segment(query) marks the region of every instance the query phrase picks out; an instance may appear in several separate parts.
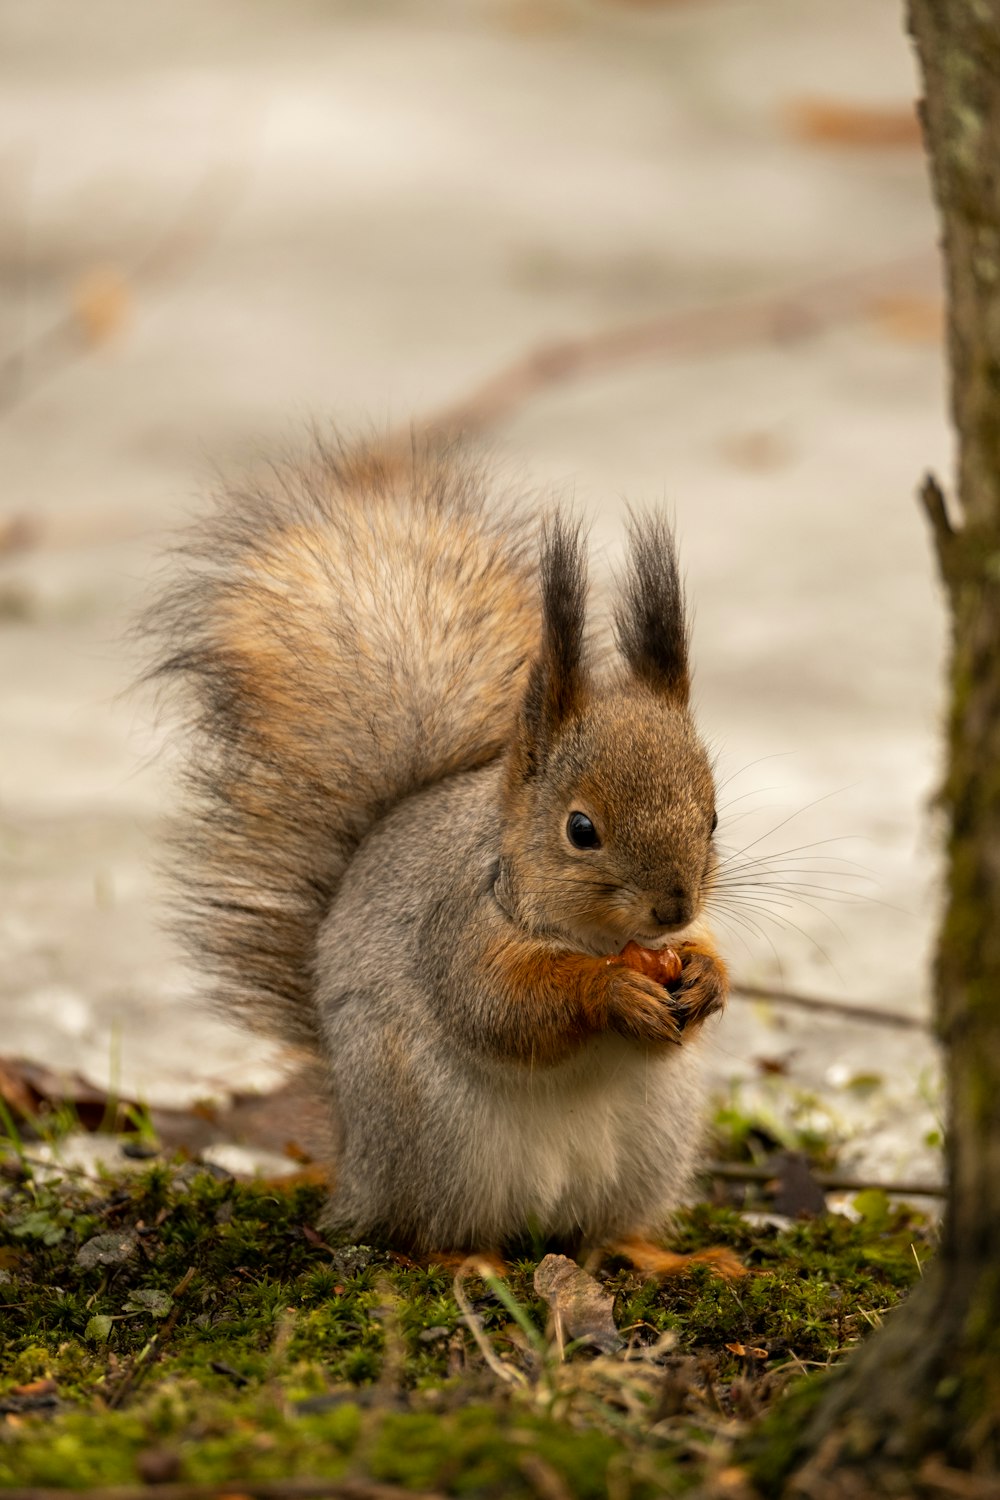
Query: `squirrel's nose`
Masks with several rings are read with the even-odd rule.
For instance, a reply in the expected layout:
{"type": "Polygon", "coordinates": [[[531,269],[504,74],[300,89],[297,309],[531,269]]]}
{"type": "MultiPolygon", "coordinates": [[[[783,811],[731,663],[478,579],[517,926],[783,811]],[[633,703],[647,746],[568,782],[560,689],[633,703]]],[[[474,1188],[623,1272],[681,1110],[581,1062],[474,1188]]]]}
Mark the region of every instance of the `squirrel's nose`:
{"type": "Polygon", "coordinates": [[[667,928],[679,928],[688,925],[694,917],[694,903],[689,893],[681,888],[677,888],[668,896],[661,898],[652,909],[653,920],[659,926],[667,928]]]}

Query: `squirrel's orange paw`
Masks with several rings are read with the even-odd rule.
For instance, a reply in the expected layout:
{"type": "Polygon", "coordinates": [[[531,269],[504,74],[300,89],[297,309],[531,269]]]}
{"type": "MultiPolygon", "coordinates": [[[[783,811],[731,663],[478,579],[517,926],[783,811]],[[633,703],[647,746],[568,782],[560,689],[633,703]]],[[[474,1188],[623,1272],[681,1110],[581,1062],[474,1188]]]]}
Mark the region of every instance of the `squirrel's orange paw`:
{"type": "Polygon", "coordinates": [[[650,1045],[680,1044],[681,1036],[673,996],[657,981],[630,969],[623,968],[616,973],[612,982],[609,1022],[612,1028],[630,1039],[650,1045]]]}
{"type": "Polygon", "coordinates": [[[723,1008],[728,991],[728,973],[717,953],[691,944],[680,946],[678,950],[682,965],[680,982],[671,991],[674,1014],[679,1031],[690,1033],[698,1027],[710,1016],[723,1008]]]}

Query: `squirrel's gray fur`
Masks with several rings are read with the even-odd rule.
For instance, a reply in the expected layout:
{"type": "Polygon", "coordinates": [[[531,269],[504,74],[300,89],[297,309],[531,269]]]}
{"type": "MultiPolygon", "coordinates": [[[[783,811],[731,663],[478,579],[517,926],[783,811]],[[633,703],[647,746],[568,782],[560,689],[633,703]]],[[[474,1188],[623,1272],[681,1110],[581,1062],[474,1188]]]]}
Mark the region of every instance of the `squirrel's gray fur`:
{"type": "Polygon", "coordinates": [[[275,468],[266,484],[225,494],[187,549],[180,576],[149,618],[162,644],[154,674],[181,684],[189,710],[188,806],[180,821],[176,864],[181,928],[223,1012],[311,1051],[328,1071],[334,1130],[331,1217],[336,1226],[425,1249],[494,1248],[527,1229],[599,1243],[655,1231],[686,1188],[698,1148],[701,1114],[694,1032],[725,995],[725,972],[698,920],[713,874],[714,785],[688,709],[687,628],[672,538],[661,517],[637,518],[615,615],[618,664],[598,674],[586,648],[586,567],[579,530],[555,515],[542,528],[474,463],[451,449],[316,446],[306,461],[275,468]],[[630,941],[649,951],[684,938],[684,977],[676,994],[614,956],[630,941]],[[587,819],[597,843],[582,849],[568,831],[570,817],[587,819]]]}

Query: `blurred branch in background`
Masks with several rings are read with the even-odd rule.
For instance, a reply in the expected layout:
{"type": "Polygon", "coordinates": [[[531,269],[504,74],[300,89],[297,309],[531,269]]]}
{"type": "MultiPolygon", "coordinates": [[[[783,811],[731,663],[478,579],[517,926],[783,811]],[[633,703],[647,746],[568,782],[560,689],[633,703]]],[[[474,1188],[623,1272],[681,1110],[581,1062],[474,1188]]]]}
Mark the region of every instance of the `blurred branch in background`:
{"type": "MultiPolygon", "coordinates": [[[[940,322],[940,304],[927,293],[928,285],[938,286],[936,255],[931,250],[880,265],[821,279],[792,291],[754,299],[681,311],[577,338],[541,345],[502,368],[468,395],[417,424],[425,430],[452,435],[480,433],[499,424],[543,390],[600,371],[644,359],[705,356],[765,343],[803,341],[839,324],[874,317],[905,334],[909,325],[927,327],[929,312],[940,322]],[[903,297],[900,287],[913,286],[912,296],[903,297]]],[[[409,430],[396,436],[408,444],[409,430]]]]}
{"type": "Polygon", "coordinates": [[[845,1019],[905,1029],[928,1030],[929,1022],[921,1017],[860,1002],[837,1001],[823,997],[809,996],[784,989],[741,982],[737,980],[732,983],[731,992],[736,998],[786,1005],[800,1009],[837,1016],[845,1019]]]}
{"type": "MultiPolygon", "coordinates": [[[[247,182],[247,166],[230,164],[213,168],[192,191],[175,218],[146,253],[136,258],[129,267],[91,266],[80,273],[67,311],[35,338],[22,336],[18,348],[0,358],[0,418],[68,366],[102,346],[122,328],[139,299],[180,279],[202,256],[230,218],[247,182]]],[[[23,305],[27,306],[27,280],[29,275],[28,182],[18,183],[14,211],[8,210],[7,222],[21,225],[14,250],[24,294],[23,305]]],[[[11,541],[0,533],[0,550],[11,541]]]]}

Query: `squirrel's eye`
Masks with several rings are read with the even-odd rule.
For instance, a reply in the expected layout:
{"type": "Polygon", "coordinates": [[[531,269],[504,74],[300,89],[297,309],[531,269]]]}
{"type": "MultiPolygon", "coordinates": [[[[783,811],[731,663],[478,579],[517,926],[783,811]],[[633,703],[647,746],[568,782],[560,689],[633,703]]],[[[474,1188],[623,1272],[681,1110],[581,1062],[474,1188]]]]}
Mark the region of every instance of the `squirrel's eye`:
{"type": "Polygon", "coordinates": [[[718,821],[719,821],[717,812],[713,811],[711,826],[711,832],[714,834],[718,826],[718,821]]]}
{"type": "Polygon", "coordinates": [[[572,812],[569,816],[567,824],[567,834],[572,844],[577,848],[583,850],[595,849],[601,847],[601,841],[591,820],[585,815],[579,812],[572,812]]]}

